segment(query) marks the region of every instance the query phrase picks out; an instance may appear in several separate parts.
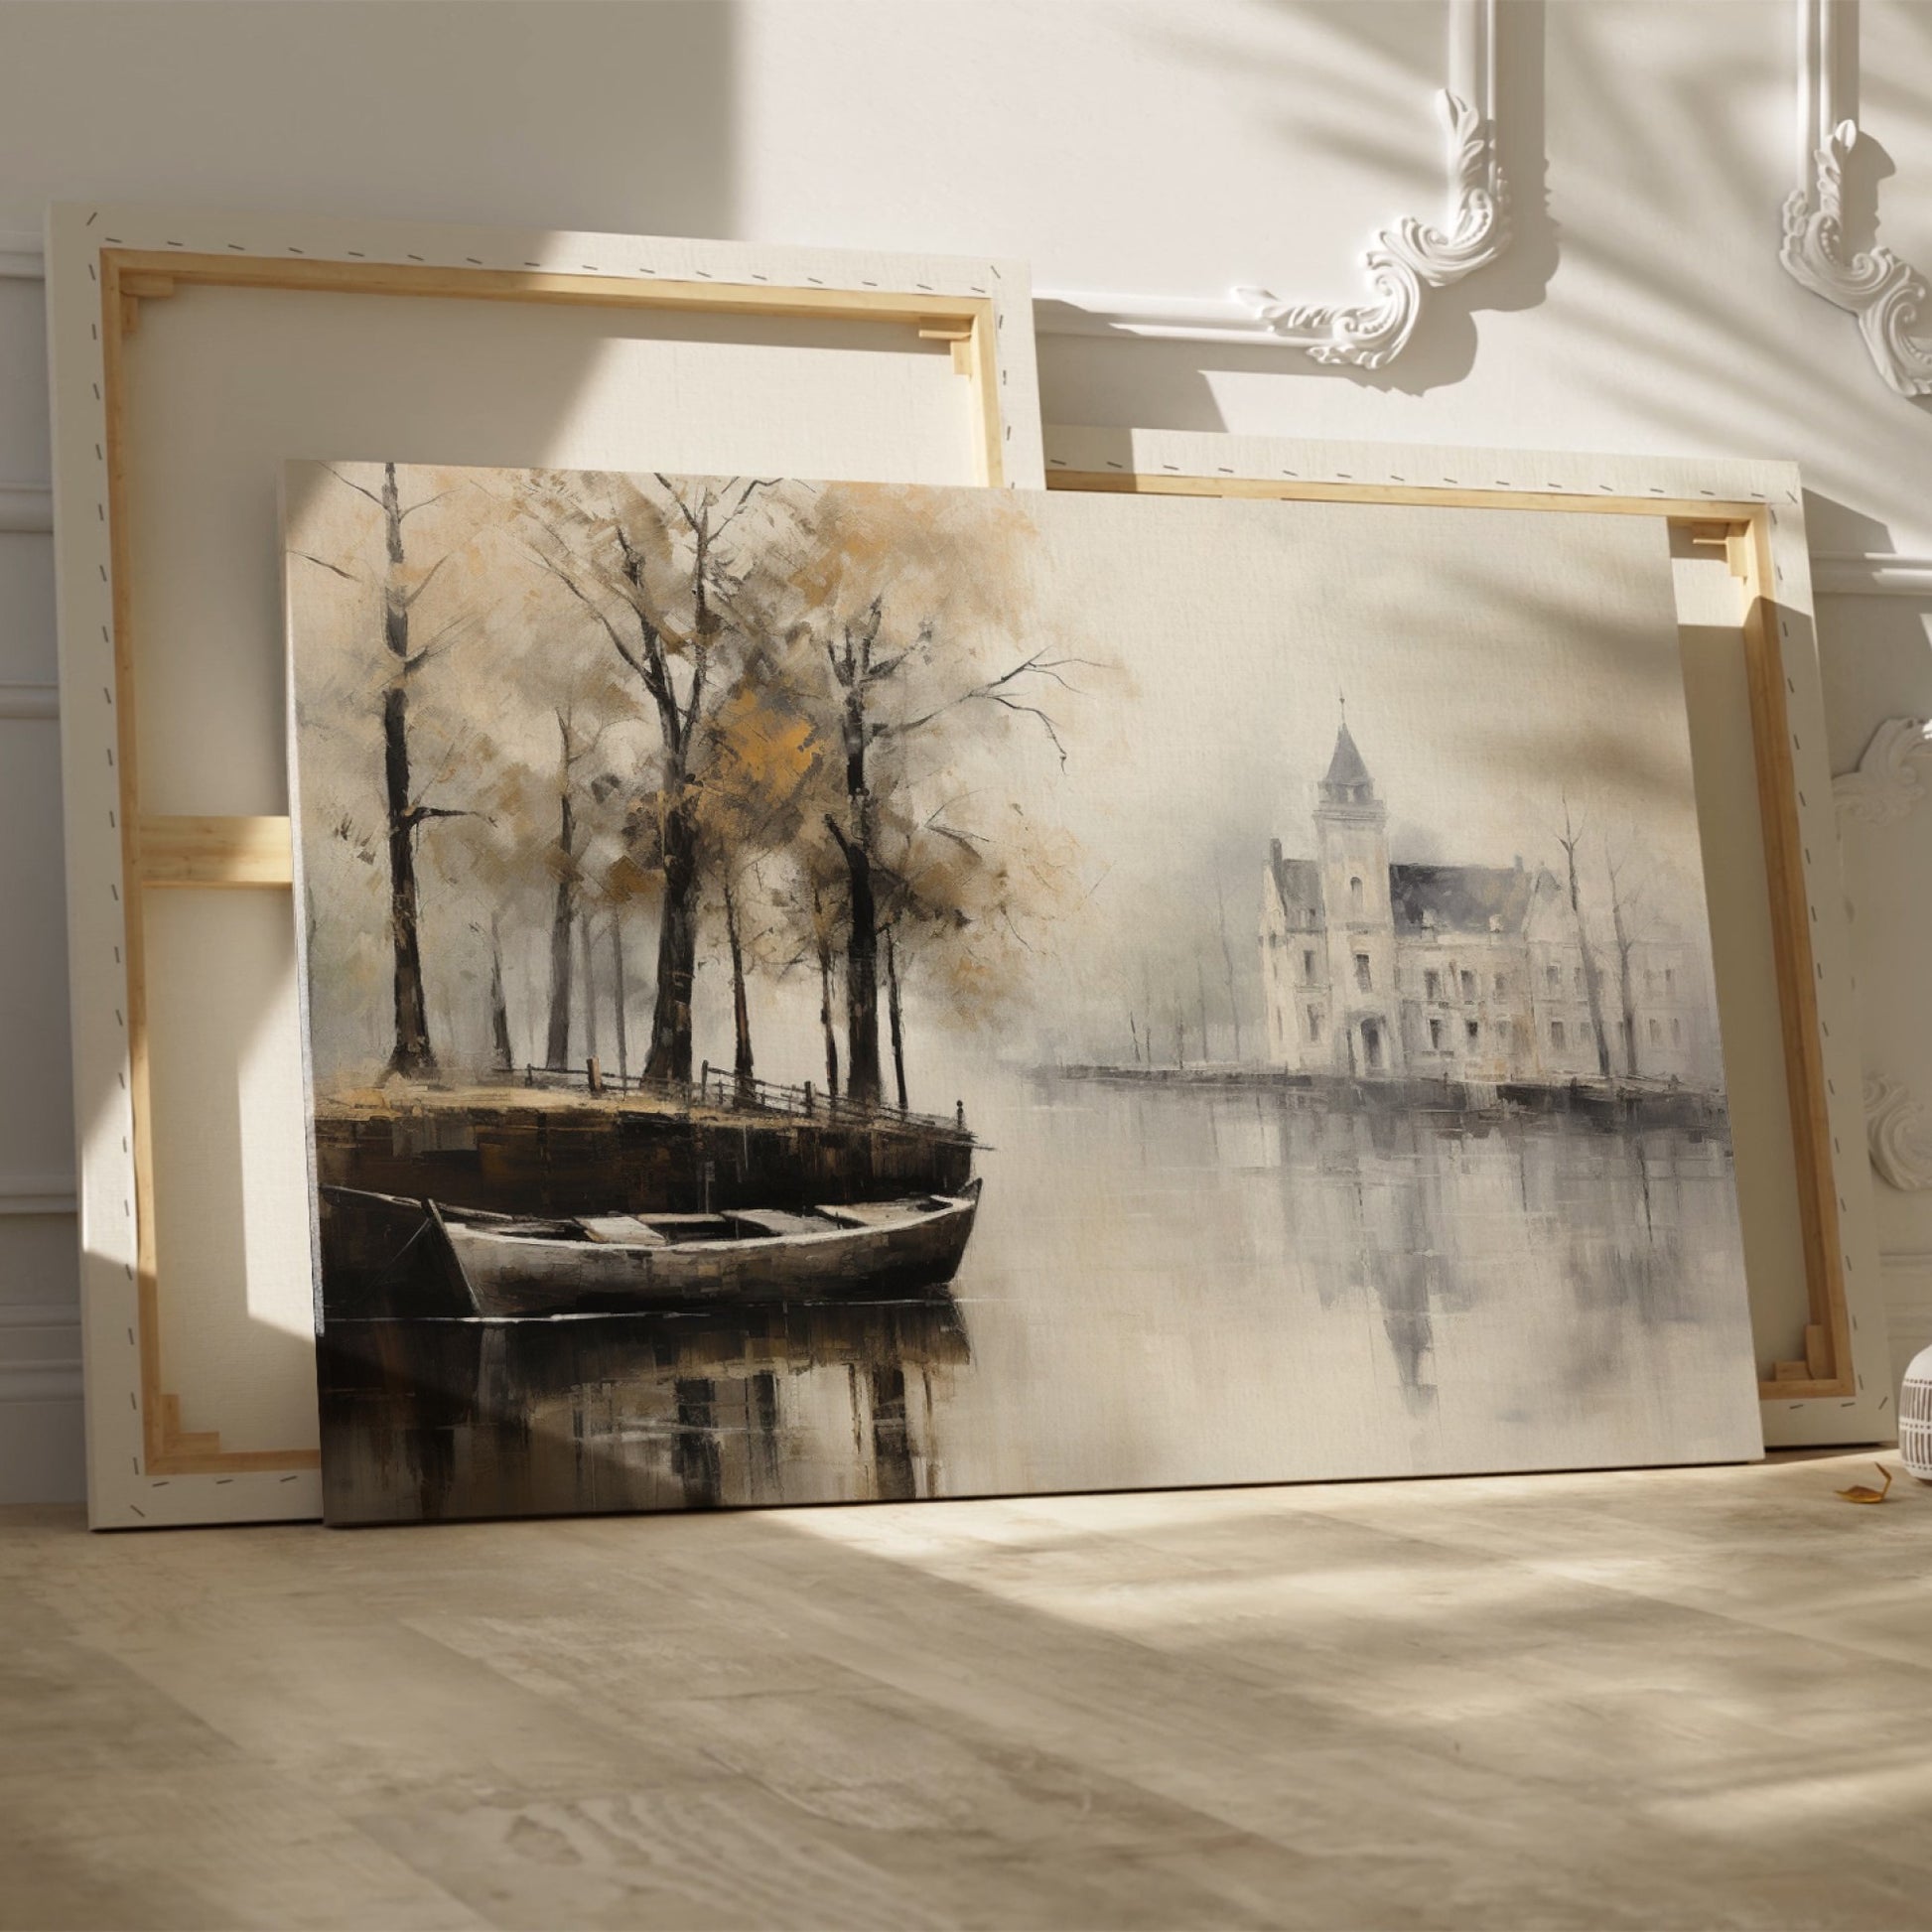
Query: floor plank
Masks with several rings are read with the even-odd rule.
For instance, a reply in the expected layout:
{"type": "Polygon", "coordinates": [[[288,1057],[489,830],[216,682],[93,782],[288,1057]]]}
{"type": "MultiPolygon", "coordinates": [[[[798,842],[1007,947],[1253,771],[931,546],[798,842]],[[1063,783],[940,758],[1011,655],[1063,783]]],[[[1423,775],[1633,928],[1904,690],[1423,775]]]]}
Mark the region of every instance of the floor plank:
{"type": "Polygon", "coordinates": [[[71,1511],[0,1509],[0,1926],[791,1927],[1932,1927],[1932,1490],[1904,1480],[1882,1510],[1849,1508],[1832,1493],[1869,1466],[1865,1456],[1786,1458],[1746,1467],[328,1532],[306,1525],[90,1538],[71,1511]]]}

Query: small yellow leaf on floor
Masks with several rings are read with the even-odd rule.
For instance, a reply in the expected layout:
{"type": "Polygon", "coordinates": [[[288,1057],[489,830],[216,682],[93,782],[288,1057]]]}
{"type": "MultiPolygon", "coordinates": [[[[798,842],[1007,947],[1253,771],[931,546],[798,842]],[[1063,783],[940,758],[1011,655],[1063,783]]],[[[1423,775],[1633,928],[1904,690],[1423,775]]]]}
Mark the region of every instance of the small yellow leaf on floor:
{"type": "Polygon", "coordinates": [[[1876,1505],[1884,1501],[1893,1480],[1892,1471],[1883,1465],[1874,1464],[1882,1480],[1882,1488],[1874,1489],[1867,1485],[1858,1484],[1836,1491],[1839,1497],[1852,1503],[1876,1505]]]}

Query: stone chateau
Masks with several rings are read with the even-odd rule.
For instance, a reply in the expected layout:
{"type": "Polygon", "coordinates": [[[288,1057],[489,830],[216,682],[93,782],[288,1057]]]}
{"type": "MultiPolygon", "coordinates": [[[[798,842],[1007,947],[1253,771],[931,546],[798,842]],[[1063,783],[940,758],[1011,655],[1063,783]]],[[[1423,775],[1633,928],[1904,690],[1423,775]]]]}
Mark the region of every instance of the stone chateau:
{"type": "Polygon", "coordinates": [[[1717,1076],[1715,1040],[1705,1039],[1703,983],[1688,946],[1647,919],[1619,943],[1609,934],[1610,908],[1586,906],[1592,937],[1587,951],[1565,882],[1547,868],[1391,863],[1386,808],[1344,719],[1314,811],[1313,858],[1288,858],[1276,839],[1263,880],[1260,937],[1269,1061],[1292,1069],[1363,1077],[1440,1078],[1487,1083],[1634,1077],[1692,1082],[1717,1076]]]}

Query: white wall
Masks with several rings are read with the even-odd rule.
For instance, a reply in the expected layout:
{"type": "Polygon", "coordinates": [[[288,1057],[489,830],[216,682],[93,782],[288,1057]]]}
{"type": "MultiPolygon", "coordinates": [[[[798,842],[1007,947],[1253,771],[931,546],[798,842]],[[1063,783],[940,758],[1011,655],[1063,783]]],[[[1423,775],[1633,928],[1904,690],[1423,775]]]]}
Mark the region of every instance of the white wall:
{"type": "MultiPolygon", "coordinates": [[[[1428,104],[1444,73],[1445,10],[1433,0],[1311,5],[1283,0],[765,0],[688,5],[148,4],[0,7],[0,232],[36,230],[46,200],[81,196],[1030,256],[1039,288],[1216,294],[1239,282],[1303,300],[1355,295],[1361,246],[1393,214],[1436,211],[1441,144],[1428,104]]],[[[1814,552],[1932,554],[1932,405],[1903,401],[1879,383],[1850,318],[1800,290],[1777,265],[1778,210],[1794,172],[1795,32],[1788,0],[1508,0],[1500,52],[1501,118],[1516,189],[1517,239],[1505,260],[1443,297],[1411,350],[1379,376],[1324,370],[1284,350],[1047,338],[1040,352],[1047,419],[1496,445],[1791,457],[1806,466],[1814,552]]],[[[78,1492],[71,1218],[41,1212],[69,1188],[53,725],[44,718],[54,662],[47,540],[11,484],[46,481],[39,287],[0,279],[0,1494],[78,1492]]],[[[1932,1032],[1918,1010],[1932,923],[1911,889],[1932,854],[1932,809],[1852,838],[1870,1064],[1932,1102],[1932,1032]]],[[[1932,263],[1932,5],[1864,0],[1863,111],[1889,245],[1932,263]]],[[[1821,605],[1836,769],[1850,767],[1882,718],[1932,712],[1931,598],[1836,594],[1821,605]]],[[[1932,1339],[1932,1194],[1879,1187],[1898,1344],[1932,1339]]]]}

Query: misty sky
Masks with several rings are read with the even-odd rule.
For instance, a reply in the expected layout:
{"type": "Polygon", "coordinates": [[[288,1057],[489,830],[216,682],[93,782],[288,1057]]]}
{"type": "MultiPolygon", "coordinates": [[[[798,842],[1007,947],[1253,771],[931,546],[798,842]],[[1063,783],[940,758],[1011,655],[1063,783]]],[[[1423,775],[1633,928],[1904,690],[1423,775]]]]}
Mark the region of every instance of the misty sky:
{"type": "MultiPolygon", "coordinates": [[[[1028,924],[1015,955],[1024,982],[992,1033],[999,1053],[1126,1056],[1123,1015],[1149,998],[1206,1003],[1215,1053],[1228,1056],[1237,1012],[1253,1045],[1260,1034],[1255,935],[1268,840],[1311,854],[1313,789],[1334,745],[1338,695],[1388,810],[1394,859],[1558,865],[1564,794],[1582,827],[1586,893],[1600,892],[1603,840],[1639,859],[1648,912],[1704,947],[1700,864],[1670,567],[1662,522],[1638,517],[1050,493],[930,491],[970,513],[1032,520],[1005,552],[1019,578],[1022,635],[977,635],[960,685],[1041,647],[1088,662],[1025,693],[1049,713],[1066,764],[1033,718],[983,705],[922,748],[930,796],[970,793],[974,825],[994,836],[1012,811],[1072,845],[1054,920],[1028,924]],[[1220,941],[1224,923],[1235,964],[1232,999],[1220,941]]],[[[289,573],[318,1072],[330,1078],[380,1058],[386,1006],[382,866],[339,822],[378,823],[380,634],[369,590],[298,558],[289,573]]],[[[423,751],[452,809],[481,759],[527,759],[545,777],[559,680],[599,676],[608,647],[545,589],[511,530],[474,544],[448,597],[474,612],[417,684],[423,751]]],[[[481,1054],[482,930],[497,906],[518,1058],[533,1056],[544,970],[543,880],[514,893],[480,872],[463,832],[430,828],[421,843],[432,1020],[464,1049],[481,1054]]],[[[312,465],[291,467],[290,548],[337,561],[373,556],[366,505],[312,465]]],[[[761,1073],[801,1080],[818,1065],[815,983],[766,973],[753,987],[761,1073]]],[[[907,1019],[927,1066],[967,1065],[986,1039],[962,1039],[912,974],[907,1019]]],[[[699,1057],[730,1060],[727,988],[708,944],[698,1003],[699,1057]]],[[[651,930],[647,911],[627,941],[633,1065],[650,1003],[651,930]]],[[[425,554],[460,537],[467,490],[410,524],[425,554]]],[[[614,770],[648,761],[649,731],[618,722],[601,757],[614,770]]],[[[404,497],[424,501],[458,479],[498,474],[408,471],[404,497]]],[[[421,621],[432,628],[447,582],[424,594],[421,621]]],[[[943,690],[949,667],[936,651],[928,682],[943,690]]]]}

